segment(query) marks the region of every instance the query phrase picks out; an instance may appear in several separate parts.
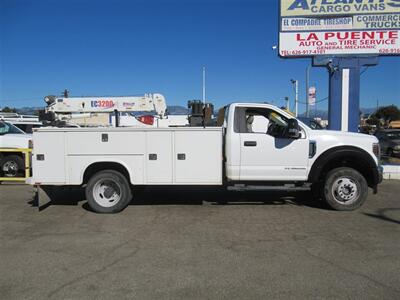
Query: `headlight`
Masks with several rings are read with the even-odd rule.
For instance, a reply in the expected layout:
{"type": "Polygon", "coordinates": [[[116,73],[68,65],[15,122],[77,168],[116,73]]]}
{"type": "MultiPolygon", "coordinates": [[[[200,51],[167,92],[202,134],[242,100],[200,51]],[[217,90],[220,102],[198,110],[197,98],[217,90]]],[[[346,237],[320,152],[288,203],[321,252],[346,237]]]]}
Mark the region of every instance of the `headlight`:
{"type": "Polygon", "coordinates": [[[394,147],[395,150],[400,150],[400,145],[397,145],[395,146],[394,147]]]}
{"type": "Polygon", "coordinates": [[[372,150],[375,155],[379,160],[380,157],[380,147],[379,143],[373,143],[373,145],[372,150]]]}

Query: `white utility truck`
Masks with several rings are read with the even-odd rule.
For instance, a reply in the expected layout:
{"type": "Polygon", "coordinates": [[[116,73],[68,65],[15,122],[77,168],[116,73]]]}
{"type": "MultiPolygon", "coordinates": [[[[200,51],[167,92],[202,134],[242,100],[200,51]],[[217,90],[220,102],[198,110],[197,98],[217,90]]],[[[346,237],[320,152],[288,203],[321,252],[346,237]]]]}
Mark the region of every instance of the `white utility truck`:
{"type": "Polygon", "coordinates": [[[24,174],[25,170],[25,163],[24,158],[22,152],[12,152],[6,150],[8,149],[17,149],[24,148],[22,149],[32,148],[32,134],[27,134],[12,124],[11,123],[0,120],[0,177],[17,177],[24,174]]]}
{"type": "Polygon", "coordinates": [[[375,191],[382,179],[379,161],[380,151],[378,141],[375,137],[362,134],[322,130],[312,130],[288,113],[272,105],[264,104],[234,103],[220,110],[217,127],[124,128],[41,128],[34,131],[33,177],[27,181],[33,185],[70,185],[85,186],[87,202],[94,211],[102,213],[114,213],[126,208],[134,195],[136,186],[151,185],[208,185],[223,186],[231,190],[245,191],[250,190],[282,190],[313,189],[315,195],[325,200],[334,210],[352,210],[361,206],[366,200],[369,186],[375,191]]]}

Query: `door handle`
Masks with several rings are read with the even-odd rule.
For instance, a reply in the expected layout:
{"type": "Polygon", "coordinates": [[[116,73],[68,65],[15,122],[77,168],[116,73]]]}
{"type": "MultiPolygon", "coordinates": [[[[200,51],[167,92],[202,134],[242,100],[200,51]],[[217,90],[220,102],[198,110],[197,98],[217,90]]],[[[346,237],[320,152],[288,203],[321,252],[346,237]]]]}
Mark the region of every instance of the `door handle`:
{"type": "Polygon", "coordinates": [[[245,141],[244,144],[244,146],[249,147],[253,147],[257,146],[257,142],[255,141],[245,141]]]}
{"type": "Polygon", "coordinates": [[[186,158],[186,157],[185,153],[178,153],[177,155],[177,159],[180,160],[185,160],[186,158]]]}

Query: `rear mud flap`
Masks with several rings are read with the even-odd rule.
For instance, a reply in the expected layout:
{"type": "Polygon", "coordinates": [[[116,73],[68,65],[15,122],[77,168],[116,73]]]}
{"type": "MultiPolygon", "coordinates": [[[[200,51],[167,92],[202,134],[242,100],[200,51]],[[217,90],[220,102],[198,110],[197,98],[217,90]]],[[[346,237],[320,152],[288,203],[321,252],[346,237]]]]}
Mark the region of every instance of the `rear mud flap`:
{"type": "Polygon", "coordinates": [[[41,211],[50,206],[52,200],[51,199],[51,187],[47,186],[42,186],[38,185],[37,187],[36,185],[36,197],[38,210],[41,211]]]}

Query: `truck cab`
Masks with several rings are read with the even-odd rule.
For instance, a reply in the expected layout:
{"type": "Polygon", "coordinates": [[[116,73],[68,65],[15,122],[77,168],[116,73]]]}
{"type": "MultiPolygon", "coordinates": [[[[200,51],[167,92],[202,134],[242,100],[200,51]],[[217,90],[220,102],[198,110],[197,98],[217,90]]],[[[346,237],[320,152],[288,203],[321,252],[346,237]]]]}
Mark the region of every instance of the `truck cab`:
{"type": "Polygon", "coordinates": [[[330,205],[337,209],[347,210],[359,205],[355,199],[365,193],[368,186],[376,190],[377,184],[382,180],[379,162],[380,151],[378,140],[373,136],[363,134],[328,130],[313,130],[286,112],[272,105],[262,104],[236,103],[227,107],[224,125],[226,132],[225,154],[227,180],[242,183],[253,182],[266,186],[289,183],[313,186],[314,190],[318,195],[331,200],[330,205]],[[327,179],[331,179],[330,186],[326,186],[327,179]]]}

